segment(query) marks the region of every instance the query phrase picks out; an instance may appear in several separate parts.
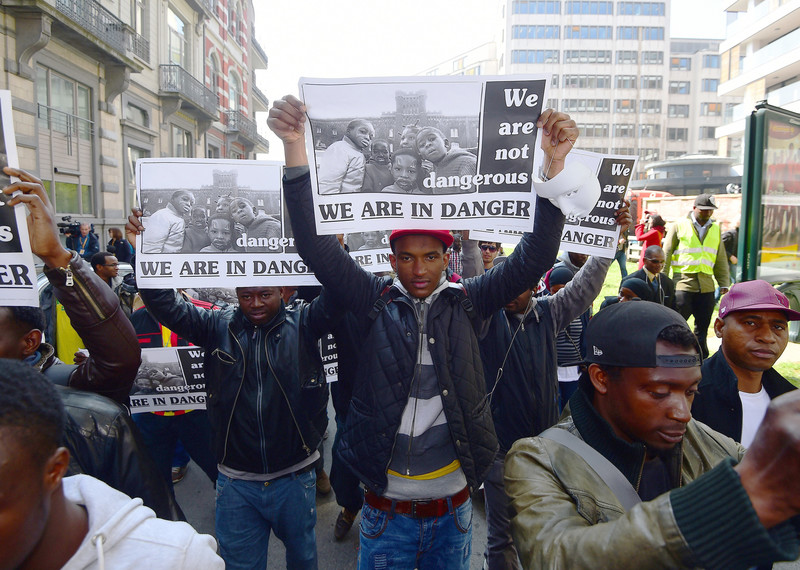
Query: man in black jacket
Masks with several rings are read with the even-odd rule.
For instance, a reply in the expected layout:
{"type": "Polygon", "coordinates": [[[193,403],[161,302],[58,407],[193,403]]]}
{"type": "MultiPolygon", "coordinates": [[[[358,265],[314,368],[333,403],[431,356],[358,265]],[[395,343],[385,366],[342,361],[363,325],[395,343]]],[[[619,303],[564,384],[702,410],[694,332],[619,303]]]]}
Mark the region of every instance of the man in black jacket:
{"type": "MultiPolygon", "coordinates": [[[[564,220],[562,213],[545,199],[537,202],[534,234],[526,234],[508,261],[486,274],[457,284],[446,281],[447,249],[454,240],[448,231],[424,230],[395,230],[390,237],[391,262],[398,278],[381,278],[363,271],[340,247],[334,236],[316,236],[308,163],[304,143],[304,107],[298,99],[290,96],[276,102],[270,112],[269,127],[283,140],[287,167],[284,184],[286,201],[298,250],[321,283],[356,319],[360,333],[359,364],[339,453],[367,487],[361,522],[359,568],[469,568],[472,513],[470,495],[486,477],[498,448],[486,395],[483,369],[478,350],[478,333],[491,315],[539,279],[555,257],[564,220]]],[[[549,110],[541,114],[538,125],[544,134],[542,143],[553,178],[559,173],[579,130],[569,116],[549,110]]]]}
{"type": "Polygon", "coordinates": [[[643,267],[635,272],[631,273],[628,277],[641,279],[652,287],[655,301],[674,310],[676,309],[675,300],[675,286],[672,280],[662,273],[665,263],[665,255],[661,246],[654,245],[649,247],[644,251],[643,263],[643,267]]]}
{"type": "MultiPolygon", "coordinates": [[[[314,464],[319,458],[318,447],[327,424],[326,410],[328,395],[318,344],[320,337],[328,330],[333,319],[326,311],[326,291],[311,303],[298,302],[286,307],[282,299],[282,288],[254,286],[236,288],[238,305],[215,310],[197,307],[172,290],[140,289],[140,294],[151,316],[179,336],[204,349],[204,371],[207,393],[207,407],[218,468],[215,528],[221,555],[228,569],[263,568],[267,565],[269,534],[273,531],[285,543],[287,568],[317,569],[315,530],[316,517],[314,464]]],[[[141,211],[135,208],[126,226],[130,243],[144,229],[139,218],[141,211]]]]}
{"type": "Polygon", "coordinates": [[[703,363],[702,380],[692,408],[692,415],[699,421],[749,447],[772,399],[796,388],[772,368],[788,344],[788,321],[800,320],[800,312],[790,309],[787,297],[764,280],[735,283],[720,302],[719,316],[715,322],[714,330],[721,343],[719,351],[703,363]]]}

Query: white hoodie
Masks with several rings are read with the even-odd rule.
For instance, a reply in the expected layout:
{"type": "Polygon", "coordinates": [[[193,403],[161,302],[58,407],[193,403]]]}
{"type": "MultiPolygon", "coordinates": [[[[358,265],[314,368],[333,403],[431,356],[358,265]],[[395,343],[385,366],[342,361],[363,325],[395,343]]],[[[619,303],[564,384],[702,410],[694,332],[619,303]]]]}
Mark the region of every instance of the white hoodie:
{"type": "Polygon", "coordinates": [[[89,531],[77,551],[63,568],[68,570],[89,569],[135,569],[145,568],[152,570],[187,568],[194,570],[224,569],[224,562],[216,555],[216,543],[212,536],[198,534],[188,523],[167,521],[156,518],[152,510],[143,506],[140,498],[132,498],[87,475],[76,475],[63,479],[64,494],[68,500],[85,507],[88,514],[89,531]]]}

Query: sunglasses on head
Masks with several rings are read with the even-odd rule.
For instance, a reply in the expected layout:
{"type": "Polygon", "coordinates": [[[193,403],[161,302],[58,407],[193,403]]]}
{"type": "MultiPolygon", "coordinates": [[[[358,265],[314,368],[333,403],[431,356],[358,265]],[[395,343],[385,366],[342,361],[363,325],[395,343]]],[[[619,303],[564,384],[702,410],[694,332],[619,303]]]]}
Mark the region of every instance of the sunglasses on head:
{"type": "Polygon", "coordinates": [[[481,251],[488,251],[493,252],[497,251],[497,247],[493,245],[489,245],[485,244],[480,246],[481,251]]]}

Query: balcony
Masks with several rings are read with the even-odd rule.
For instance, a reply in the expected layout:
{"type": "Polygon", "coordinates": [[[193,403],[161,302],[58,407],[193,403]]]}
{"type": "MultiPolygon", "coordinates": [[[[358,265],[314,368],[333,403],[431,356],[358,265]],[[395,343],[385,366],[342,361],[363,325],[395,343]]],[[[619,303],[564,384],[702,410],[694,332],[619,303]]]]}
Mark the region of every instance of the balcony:
{"type": "Polygon", "coordinates": [[[174,64],[161,64],[160,72],[159,95],[169,102],[162,106],[166,116],[180,109],[195,116],[199,121],[206,122],[210,125],[211,121],[218,120],[218,97],[214,92],[207,88],[180,65],[174,64]]]}
{"type": "Polygon", "coordinates": [[[201,14],[206,17],[210,17],[214,16],[215,12],[216,4],[216,0],[187,0],[187,3],[194,9],[201,14]]]}
{"type": "Polygon", "coordinates": [[[134,33],[130,33],[128,36],[128,48],[135,56],[144,61],[149,63],[150,59],[150,48],[149,41],[141,35],[134,33]]]}
{"type": "Polygon", "coordinates": [[[256,123],[250,119],[240,111],[236,110],[228,110],[224,112],[224,122],[227,128],[226,133],[230,135],[236,135],[238,138],[238,142],[242,143],[249,152],[255,147],[259,147],[259,151],[265,153],[269,151],[269,144],[267,140],[258,133],[256,123]]]}
{"type": "Polygon", "coordinates": [[[251,99],[253,103],[253,112],[269,112],[269,100],[265,94],[256,86],[255,81],[254,75],[251,84],[251,99]]]}

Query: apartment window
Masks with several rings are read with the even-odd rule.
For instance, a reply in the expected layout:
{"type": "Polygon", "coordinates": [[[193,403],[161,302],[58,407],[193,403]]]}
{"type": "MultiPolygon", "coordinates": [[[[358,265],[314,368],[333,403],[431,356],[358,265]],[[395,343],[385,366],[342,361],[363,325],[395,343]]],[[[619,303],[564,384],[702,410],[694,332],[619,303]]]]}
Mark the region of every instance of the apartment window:
{"type": "Polygon", "coordinates": [[[642,40],[664,40],[665,32],[663,27],[642,27],[642,40]]]}
{"type": "Polygon", "coordinates": [[[684,142],[688,141],[688,128],[671,128],[667,128],[667,140],[672,141],[679,141],[684,142]]]}
{"type": "Polygon", "coordinates": [[[147,17],[146,4],[145,0],[133,0],[131,4],[132,14],[131,25],[136,33],[142,36],[145,36],[147,17]]]}
{"type": "Polygon", "coordinates": [[[636,149],[628,147],[613,147],[610,154],[625,155],[636,155],[636,149]]]}
{"type": "Polygon", "coordinates": [[[699,129],[699,139],[715,139],[715,131],[716,127],[710,126],[701,126],[699,129]]]}
{"type": "Polygon", "coordinates": [[[707,68],[718,69],[720,68],[720,56],[716,54],[709,54],[703,56],[703,68],[707,68]]]}
{"type": "Polygon", "coordinates": [[[689,117],[690,105],[668,105],[668,116],[676,118],[684,118],[689,117]]]}
{"type": "Polygon", "coordinates": [[[640,124],[639,127],[639,136],[642,138],[657,138],[661,136],[661,124],[640,124]]]}
{"type": "Polygon", "coordinates": [[[641,89],[661,89],[663,86],[663,81],[661,76],[641,76],[641,89]]]}
{"type": "Polygon", "coordinates": [[[598,14],[602,15],[607,14],[613,14],[613,3],[609,1],[567,1],[565,4],[565,14],[598,14]]]}
{"type": "Polygon", "coordinates": [[[219,94],[219,66],[216,55],[212,54],[209,60],[209,78],[210,88],[213,93],[218,96],[219,94]]]}
{"type": "Polygon", "coordinates": [[[618,3],[617,13],[621,15],[640,15],[665,16],[665,3],[661,2],[636,2],[624,1],[618,3]]]}
{"type": "Polygon", "coordinates": [[[662,104],[661,100],[642,100],[640,103],[640,111],[643,113],[654,114],[661,113],[662,104]]]}
{"type": "Polygon", "coordinates": [[[208,144],[206,152],[206,158],[213,159],[217,159],[221,157],[220,147],[216,145],[208,144]]]}
{"type": "Polygon", "coordinates": [[[565,32],[564,37],[567,39],[613,39],[612,26],[565,26],[564,29],[565,32]]]}
{"type": "Polygon", "coordinates": [[[636,108],[636,99],[616,99],[615,102],[615,112],[620,113],[634,113],[636,108]]]}
{"type": "Polygon", "coordinates": [[[663,55],[664,55],[662,51],[643,51],[642,54],[642,64],[649,65],[661,65],[663,62],[663,55]]]}
{"type": "Polygon", "coordinates": [[[639,38],[639,26],[621,26],[617,28],[617,38],[624,40],[634,40],[639,38]]]}
{"type": "Polygon", "coordinates": [[[512,63],[517,63],[522,64],[529,63],[559,63],[559,50],[512,50],[512,63]]]}
{"type": "Polygon", "coordinates": [[[125,108],[125,120],[129,121],[142,127],[148,128],[150,121],[148,112],[144,109],[131,103],[128,103],[125,108]]]}
{"type": "Polygon", "coordinates": [[[706,78],[702,80],[702,92],[712,92],[716,93],[719,85],[719,79],[706,78]]]}
{"type": "Polygon", "coordinates": [[[672,158],[676,158],[684,155],[685,153],[682,151],[667,151],[666,154],[666,158],[668,159],[672,158]]]}
{"type": "Polygon", "coordinates": [[[188,52],[189,54],[188,43],[188,39],[186,35],[186,23],[170,8],[168,8],[168,26],[169,30],[168,43],[169,59],[170,63],[179,65],[185,69],[189,69],[188,52]]]}
{"type": "Polygon", "coordinates": [[[188,158],[194,157],[193,156],[194,149],[192,141],[192,135],[189,131],[175,125],[171,125],[171,148],[173,157],[188,158]]]}
{"type": "Polygon", "coordinates": [[[617,75],[615,78],[615,87],[618,89],[635,88],[637,81],[637,75],[617,75]]]}
{"type": "Polygon", "coordinates": [[[650,162],[655,161],[659,159],[659,150],[656,148],[640,148],[638,152],[639,156],[642,161],[650,162]]]}
{"type": "Polygon", "coordinates": [[[127,160],[128,174],[127,179],[129,184],[129,188],[133,190],[132,194],[135,200],[135,172],[136,162],[141,159],[150,158],[152,153],[148,150],[131,145],[127,145],[127,160]]]}
{"type": "Polygon", "coordinates": [[[638,52],[630,50],[625,50],[621,51],[617,51],[617,64],[634,64],[638,63],[638,52]]]}
{"type": "Polygon", "coordinates": [[[242,92],[241,87],[241,82],[235,73],[231,73],[229,79],[229,109],[237,111],[240,110],[242,92]]]}
{"type": "Polygon", "coordinates": [[[669,84],[669,90],[668,88],[670,94],[690,94],[690,81],[670,81],[669,84]]]}
{"type": "Polygon", "coordinates": [[[560,7],[561,1],[541,0],[514,0],[512,3],[512,13],[517,14],[560,14],[561,12],[560,7]]]}
{"type": "Polygon", "coordinates": [[[515,39],[558,39],[560,36],[560,26],[556,25],[516,25],[512,27],[512,37],[515,39]]]}
{"type": "Polygon", "coordinates": [[[607,137],[609,132],[609,124],[578,124],[578,127],[583,137],[607,137]]]}
{"type": "Polygon", "coordinates": [[[565,63],[611,63],[611,56],[612,52],[609,50],[565,50],[565,63]]]}
{"type": "Polygon", "coordinates": [[[701,115],[706,116],[722,116],[722,103],[701,103],[701,115]]]}
{"type": "Polygon", "coordinates": [[[691,58],[687,57],[671,57],[670,60],[670,70],[691,70],[691,58]]]}
{"type": "Polygon", "coordinates": [[[611,87],[611,75],[564,75],[562,87],[585,88],[601,88],[603,89],[611,87]]]}
{"type": "Polygon", "coordinates": [[[558,109],[558,100],[553,98],[549,98],[546,103],[545,108],[558,109]]]}
{"type": "Polygon", "coordinates": [[[634,137],[635,130],[635,126],[632,124],[618,124],[614,126],[614,137],[634,137]]]}
{"type": "Polygon", "coordinates": [[[559,75],[557,74],[553,74],[552,76],[551,83],[551,87],[558,87],[559,85],[559,75]]]}
{"type": "Polygon", "coordinates": [[[562,102],[562,110],[569,112],[608,112],[610,103],[608,99],[564,99],[562,102]]]}

